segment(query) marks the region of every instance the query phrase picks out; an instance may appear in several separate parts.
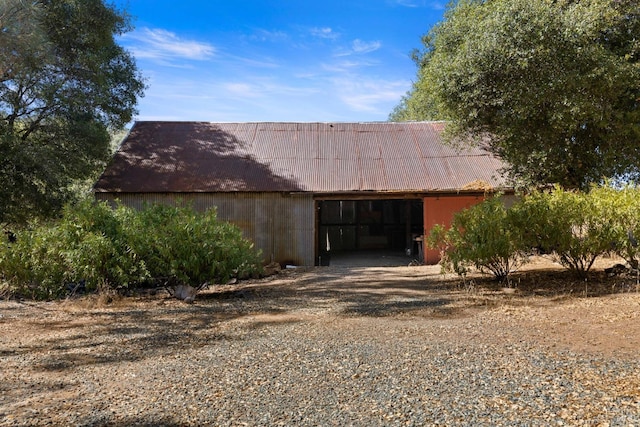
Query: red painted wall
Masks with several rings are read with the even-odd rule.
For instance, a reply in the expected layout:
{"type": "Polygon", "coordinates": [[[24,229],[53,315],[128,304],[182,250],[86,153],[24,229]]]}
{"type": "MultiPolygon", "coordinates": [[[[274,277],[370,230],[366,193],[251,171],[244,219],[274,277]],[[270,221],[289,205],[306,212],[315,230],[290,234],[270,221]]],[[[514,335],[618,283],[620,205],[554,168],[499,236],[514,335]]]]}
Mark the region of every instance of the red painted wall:
{"type": "MultiPolygon", "coordinates": [[[[461,210],[472,206],[483,201],[485,196],[479,195],[475,196],[430,196],[424,198],[424,221],[425,241],[434,225],[439,224],[449,227],[455,213],[461,210]]],[[[427,249],[425,244],[424,253],[425,263],[430,265],[437,264],[440,260],[440,255],[437,250],[427,249]]]]}

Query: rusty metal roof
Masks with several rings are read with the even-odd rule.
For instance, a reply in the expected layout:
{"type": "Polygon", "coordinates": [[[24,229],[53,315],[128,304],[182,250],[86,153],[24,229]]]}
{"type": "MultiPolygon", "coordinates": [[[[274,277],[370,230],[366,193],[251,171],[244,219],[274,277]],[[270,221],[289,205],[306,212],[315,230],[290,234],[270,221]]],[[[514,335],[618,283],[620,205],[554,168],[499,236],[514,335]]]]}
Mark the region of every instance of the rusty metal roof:
{"type": "Polygon", "coordinates": [[[220,123],[198,122],[136,122],[112,161],[94,187],[95,192],[266,192],[271,191],[329,193],[370,191],[385,192],[405,192],[456,191],[472,188],[473,183],[484,183],[488,187],[498,188],[505,185],[499,173],[502,163],[488,153],[477,148],[459,151],[443,144],[441,138],[445,122],[313,123],[220,123]]]}

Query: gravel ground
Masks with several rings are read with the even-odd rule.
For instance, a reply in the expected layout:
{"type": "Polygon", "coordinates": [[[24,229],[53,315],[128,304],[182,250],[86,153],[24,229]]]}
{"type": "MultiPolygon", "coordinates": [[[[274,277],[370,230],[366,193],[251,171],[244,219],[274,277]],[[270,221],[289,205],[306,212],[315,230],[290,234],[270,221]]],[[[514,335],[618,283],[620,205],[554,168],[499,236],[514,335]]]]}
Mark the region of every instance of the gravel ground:
{"type": "Polygon", "coordinates": [[[105,304],[94,298],[54,303],[0,302],[0,426],[47,425],[288,426],[559,425],[640,426],[640,375],[638,368],[640,341],[640,294],[634,293],[588,297],[526,293],[505,294],[496,288],[465,285],[441,277],[433,267],[349,269],[327,268],[294,271],[279,277],[204,293],[190,306],[162,295],[132,298],[105,304]]]}

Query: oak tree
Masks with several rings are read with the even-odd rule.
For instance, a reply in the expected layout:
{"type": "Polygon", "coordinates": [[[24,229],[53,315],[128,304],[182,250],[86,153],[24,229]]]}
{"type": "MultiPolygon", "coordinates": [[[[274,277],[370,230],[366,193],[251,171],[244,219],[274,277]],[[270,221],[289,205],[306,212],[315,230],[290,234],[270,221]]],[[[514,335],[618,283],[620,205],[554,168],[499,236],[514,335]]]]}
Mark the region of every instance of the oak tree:
{"type": "Polygon", "coordinates": [[[0,4],[0,222],[18,221],[37,214],[49,214],[57,211],[72,194],[75,183],[90,177],[103,167],[110,154],[110,132],[123,128],[136,112],[137,99],[144,94],[145,84],[132,55],[119,45],[114,38],[131,29],[129,15],[99,0],[3,0],[0,4]]]}
{"type": "MultiPolygon", "coordinates": [[[[636,0],[462,0],[450,6],[441,22],[432,28],[423,39],[424,48],[416,55],[419,67],[418,79],[409,95],[398,108],[402,114],[407,106],[414,108],[404,116],[420,110],[413,103],[427,105],[428,112],[449,120],[448,133],[450,141],[470,141],[485,146],[503,159],[507,165],[507,171],[517,184],[557,183],[572,188],[583,188],[606,177],[640,177],[640,6],[636,0]]],[[[395,110],[395,117],[403,117],[395,110]]]]}

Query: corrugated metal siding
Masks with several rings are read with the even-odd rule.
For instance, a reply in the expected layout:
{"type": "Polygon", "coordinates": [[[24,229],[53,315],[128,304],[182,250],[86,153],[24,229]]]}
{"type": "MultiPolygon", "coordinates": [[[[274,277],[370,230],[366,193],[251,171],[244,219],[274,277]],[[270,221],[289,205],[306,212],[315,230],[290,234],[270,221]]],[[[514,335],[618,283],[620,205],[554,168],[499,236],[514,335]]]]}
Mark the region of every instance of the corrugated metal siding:
{"type": "Polygon", "coordinates": [[[389,188],[389,183],[385,166],[385,164],[380,158],[374,159],[361,158],[360,161],[361,170],[374,169],[378,172],[375,174],[363,174],[361,178],[361,188],[365,189],[385,188],[389,188]]]}
{"type": "Polygon", "coordinates": [[[244,236],[254,242],[257,248],[261,249],[266,262],[273,260],[301,265],[314,265],[315,259],[314,230],[315,218],[314,201],[312,195],[283,195],[279,193],[189,193],[179,194],[157,193],[97,193],[96,198],[112,202],[117,198],[125,205],[141,210],[145,203],[156,203],[173,204],[179,201],[184,205],[190,205],[200,212],[215,206],[217,210],[218,218],[238,225],[243,231],[244,236]]]}
{"type": "Polygon", "coordinates": [[[496,170],[502,166],[498,160],[478,148],[460,151],[442,144],[441,134],[445,124],[438,122],[401,123],[246,123],[138,122],[95,187],[96,192],[305,192],[322,193],[360,191],[402,192],[411,191],[454,191],[464,188],[468,183],[481,180],[494,187],[501,187],[505,183],[496,170]]]}

